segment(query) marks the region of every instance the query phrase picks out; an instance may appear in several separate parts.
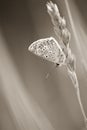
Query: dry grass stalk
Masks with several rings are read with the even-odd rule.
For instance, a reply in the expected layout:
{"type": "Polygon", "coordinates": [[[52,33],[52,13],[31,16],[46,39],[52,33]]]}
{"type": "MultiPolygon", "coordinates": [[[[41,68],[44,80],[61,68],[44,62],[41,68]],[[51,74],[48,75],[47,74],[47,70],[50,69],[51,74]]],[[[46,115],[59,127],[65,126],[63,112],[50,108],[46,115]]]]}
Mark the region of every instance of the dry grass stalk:
{"type": "Polygon", "coordinates": [[[58,38],[58,40],[62,49],[62,50],[66,56],[65,66],[66,66],[68,74],[71,79],[76,91],[77,96],[80,107],[83,115],[86,126],[87,129],[87,118],[85,113],[84,110],[81,100],[79,86],[77,76],[75,70],[76,72],[76,61],[75,57],[72,53],[70,47],[69,48],[70,38],[71,36],[69,31],[66,26],[66,20],[60,16],[60,13],[58,8],[56,4],[55,4],[50,1],[50,2],[47,3],[47,11],[51,18],[53,24],[54,30],[58,38]]]}

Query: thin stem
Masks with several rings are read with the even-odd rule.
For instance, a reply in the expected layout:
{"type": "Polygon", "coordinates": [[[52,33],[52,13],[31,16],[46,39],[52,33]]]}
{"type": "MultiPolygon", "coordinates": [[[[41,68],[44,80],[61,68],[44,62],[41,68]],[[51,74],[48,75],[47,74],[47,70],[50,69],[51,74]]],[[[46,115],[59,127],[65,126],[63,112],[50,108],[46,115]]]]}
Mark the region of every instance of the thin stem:
{"type": "Polygon", "coordinates": [[[75,72],[71,73],[71,71],[70,73],[68,69],[68,73],[72,81],[76,91],[78,101],[82,112],[82,116],[83,115],[86,127],[87,129],[87,118],[83,107],[81,99],[79,86],[77,76],[75,72]]]}
{"type": "MultiPolygon", "coordinates": [[[[80,94],[79,85],[76,87],[76,91],[79,104],[83,115],[86,127],[87,129],[87,118],[83,107],[80,94]]],[[[77,81],[78,83],[78,80],[77,81]]]]}

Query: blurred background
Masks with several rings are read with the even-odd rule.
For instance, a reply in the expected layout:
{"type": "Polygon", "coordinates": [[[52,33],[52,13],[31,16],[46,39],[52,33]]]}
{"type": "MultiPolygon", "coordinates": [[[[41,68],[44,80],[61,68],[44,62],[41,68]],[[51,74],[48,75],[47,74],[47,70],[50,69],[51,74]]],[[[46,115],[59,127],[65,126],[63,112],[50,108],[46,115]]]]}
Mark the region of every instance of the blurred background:
{"type": "MultiPolygon", "coordinates": [[[[32,54],[28,51],[28,46],[33,42],[38,39],[52,36],[57,38],[53,30],[53,27],[49,16],[47,12],[46,5],[47,0],[14,0],[16,1],[10,0],[0,0],[0,130],[82,130],[85,126],[84,121],[73,85],[68,75],[65,67],[57,68],[56,69],[55,65],[36,56],[32,54]]],[[[80,87],[82,101],[86,115],[87,115],[87,81],[87,37],[87,0],[53,0],[58,6],[62,16],[64,16],[67,22],[67,27],[70,31],[72,36],[70,46],[77,59],[77,70],[76,70],[80,87]]]]}

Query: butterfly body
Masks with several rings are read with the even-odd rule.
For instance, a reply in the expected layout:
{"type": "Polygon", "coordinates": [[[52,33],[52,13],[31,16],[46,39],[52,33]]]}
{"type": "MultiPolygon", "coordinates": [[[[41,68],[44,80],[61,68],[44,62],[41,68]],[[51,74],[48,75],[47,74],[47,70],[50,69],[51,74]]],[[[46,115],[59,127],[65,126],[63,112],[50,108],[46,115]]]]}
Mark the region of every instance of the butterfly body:
{"type": "Polygon", "coordinates": [[[62,65],[65,61],[66,58],[65,55],[57,41],[52,37],[48,37],[50,38],[46,38],[38,40],[34,42],[29,46],[28,50],[35,54],[36,55],[42,57],[44,59],[57,64],[58,65],[62,65]]]}

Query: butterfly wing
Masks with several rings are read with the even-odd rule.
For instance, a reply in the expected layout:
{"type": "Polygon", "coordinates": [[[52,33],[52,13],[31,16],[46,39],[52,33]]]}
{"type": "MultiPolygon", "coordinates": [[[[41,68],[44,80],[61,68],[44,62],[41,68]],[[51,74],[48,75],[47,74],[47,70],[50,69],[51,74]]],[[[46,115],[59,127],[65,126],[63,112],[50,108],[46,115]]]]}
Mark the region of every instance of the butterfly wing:
{"type": "Polygon", "coordinates": [[[52,37],[48,37],[50,38],[41,39],[34,42],[29,46],[28,50],[35,54],[36,55],[41,57],[45,59],[54,63],[58,63],[59,65],[64,63],[65,61],[65,55],[62,50],[60,46],[56,40],[52,37]]]}

